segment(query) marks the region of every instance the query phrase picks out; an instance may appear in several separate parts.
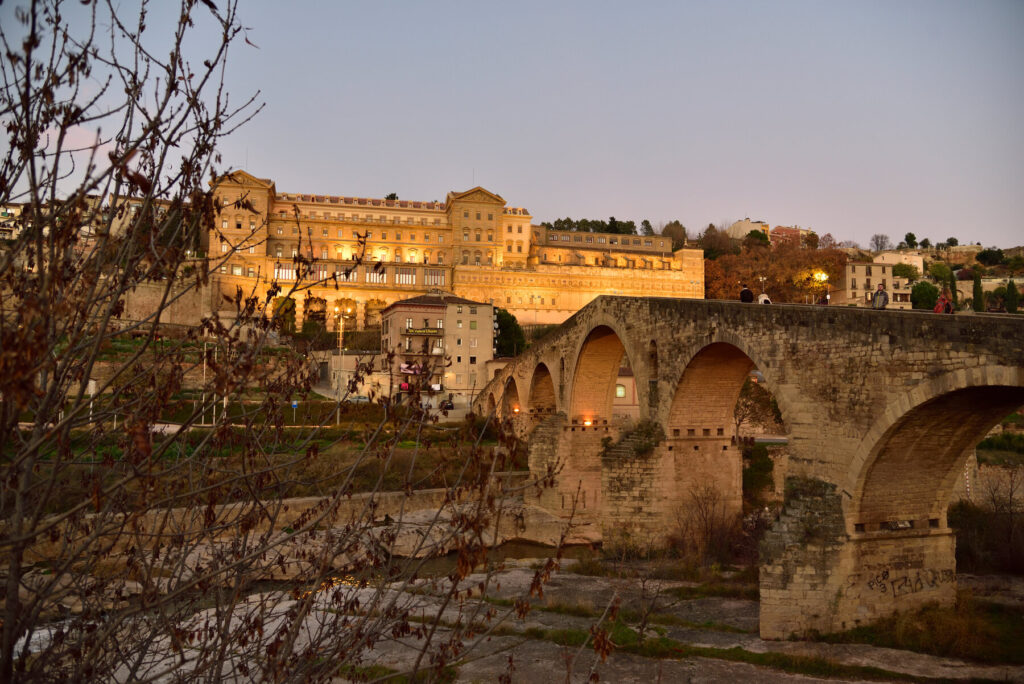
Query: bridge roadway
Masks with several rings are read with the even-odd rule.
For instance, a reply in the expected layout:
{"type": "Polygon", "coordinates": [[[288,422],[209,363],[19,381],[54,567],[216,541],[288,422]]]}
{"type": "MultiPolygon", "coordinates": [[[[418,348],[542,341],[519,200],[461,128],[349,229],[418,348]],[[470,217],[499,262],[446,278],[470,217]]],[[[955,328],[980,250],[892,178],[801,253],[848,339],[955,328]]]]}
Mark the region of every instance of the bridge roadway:
{"type": "Polygon", "coordinates": [[[954,538],[946,522],[946,508],[972,447],[1001,419],[1024,403],[1024,316],[969,314],[946,316],[916,312],[791,305],[755,305],[721,301],[601,296],[499,372],[475,399],[476,412],[495,412],[528,442],[530,469],[536,475],[554,474],[554,486],[543,491],[538,505],[600,531],[606,544],[663,542],[667,534],[714,504],[725,518],[741,513],[742,456],[734,441],[733,408],[750,369],[760,369],[790,431],[786,506],[761,546],[761,634],[770,639],[811,631],[838,631],[931,601],[950,603],[956,598],[954,538]],[[614,388],[623,356],[633,370],[640,406],[639,424],[613,416],[614,388]]]}

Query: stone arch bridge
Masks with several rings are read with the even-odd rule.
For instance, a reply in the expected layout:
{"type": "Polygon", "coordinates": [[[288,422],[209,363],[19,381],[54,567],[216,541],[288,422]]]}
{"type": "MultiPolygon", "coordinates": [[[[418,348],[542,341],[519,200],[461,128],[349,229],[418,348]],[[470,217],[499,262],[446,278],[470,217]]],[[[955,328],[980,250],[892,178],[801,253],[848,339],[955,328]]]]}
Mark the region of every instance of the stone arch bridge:
{"type": "Polygon", "coordinates": [[[954,542],[945,511],[971,449],[998,421],[1024,403],[1024,317],[981,315],[940,316],[928,313],[780,305],[763,306],[719,301],[601,296],[499,372],[475,399],[477,413],[494,411],[526,439],[533,474],[556,473],[554,486],[540,494],[540,506],[597,530],[606,542],[625,539],[659,542],[673,526],[695,487],[713,487],[729,511],[740,512],[742,463],[734,438],[733,409],[746,376],[756,366],[776,399],[791,436],[785,510],[761,544],[761,636],[781,638],[811,630],[838,631],[931,601],[952,602],[956,596],[954,542]],[[612,414],[616,381],[624,357],[633,370],[641,416],[631,423],[612,414]],[[650,450],[651,432],[660,435],[650,450]]]}

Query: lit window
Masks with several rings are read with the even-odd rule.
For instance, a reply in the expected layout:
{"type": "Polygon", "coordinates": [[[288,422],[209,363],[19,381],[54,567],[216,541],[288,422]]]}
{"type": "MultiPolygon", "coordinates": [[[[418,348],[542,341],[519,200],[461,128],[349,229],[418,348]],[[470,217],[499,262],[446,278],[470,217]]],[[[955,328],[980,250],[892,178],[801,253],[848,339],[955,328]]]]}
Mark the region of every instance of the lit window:
{"type": "Polygon", "coordinates": [[[616,398],[624,398],[626,395],[626,390],[625,386],[621,384],[617,384],[615,388],[615,394],[616,398]]]}

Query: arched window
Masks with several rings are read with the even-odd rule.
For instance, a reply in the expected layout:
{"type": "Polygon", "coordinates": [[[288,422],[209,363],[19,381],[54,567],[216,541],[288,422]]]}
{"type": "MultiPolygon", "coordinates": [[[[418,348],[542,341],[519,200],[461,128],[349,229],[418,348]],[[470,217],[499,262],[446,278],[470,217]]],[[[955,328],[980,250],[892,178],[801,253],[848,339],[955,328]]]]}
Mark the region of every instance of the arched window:
{"type": "Polygon", "coordinates": [[[486,253],[486,264],[491,265],[493,262],[493,254],[492,250],[488,250],[486,253]]]}
{"type": "Polygon", "coordinates": [[[402,260],[402,252],[401,248],[396,247],[394,251],[394,261],[397,262],[401,262],[402,260]]]}
{"type": "Polygon", "coordinates": [[[474,264],[477,265],[481,265],[481,263],[482,255],[480,250],[476,250],[474,254],[474,264]]]}
{"type": "Polygon", "coordinates": [[[465,265],[469,263],[469,251],[467,250],[463,250],[462,252],[462,256],[461,263],[465,265]]]}
{"type": "Polygon", "coordinates": [[[440,251],[439,251],[436,256],[437,264],[442,265],[444,262],[444,252],[440,251]]]}

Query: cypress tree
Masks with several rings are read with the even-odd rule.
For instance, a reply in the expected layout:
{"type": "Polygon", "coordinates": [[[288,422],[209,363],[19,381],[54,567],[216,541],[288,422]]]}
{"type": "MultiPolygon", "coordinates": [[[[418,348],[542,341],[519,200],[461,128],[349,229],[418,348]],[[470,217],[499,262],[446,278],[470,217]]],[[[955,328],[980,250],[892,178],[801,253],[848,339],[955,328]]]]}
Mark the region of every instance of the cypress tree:
{"type": "Polygon", "coordinates": [[[977,312],[982,312],[985,310],[984,303],[984,295],[982,287],[980,274],[975,273],[974,277],[973,292],[973,309],[977,312]]]}
{"type": "Polygon", "coordinates": [[[958,307],[958,300],[957,279],[955,274],[951,273],[949,279],[949,286],[951,293],[952,303],[955,311],[958,307]]]}
{"type": "Polygon", "coordinates": [[[1014,280],[1010,279],[1006,289],[1005,304],[1006,311],[1012,314],[1017,313],[1020,297],[1019,292],[1015,284],[1014,280]]]}

